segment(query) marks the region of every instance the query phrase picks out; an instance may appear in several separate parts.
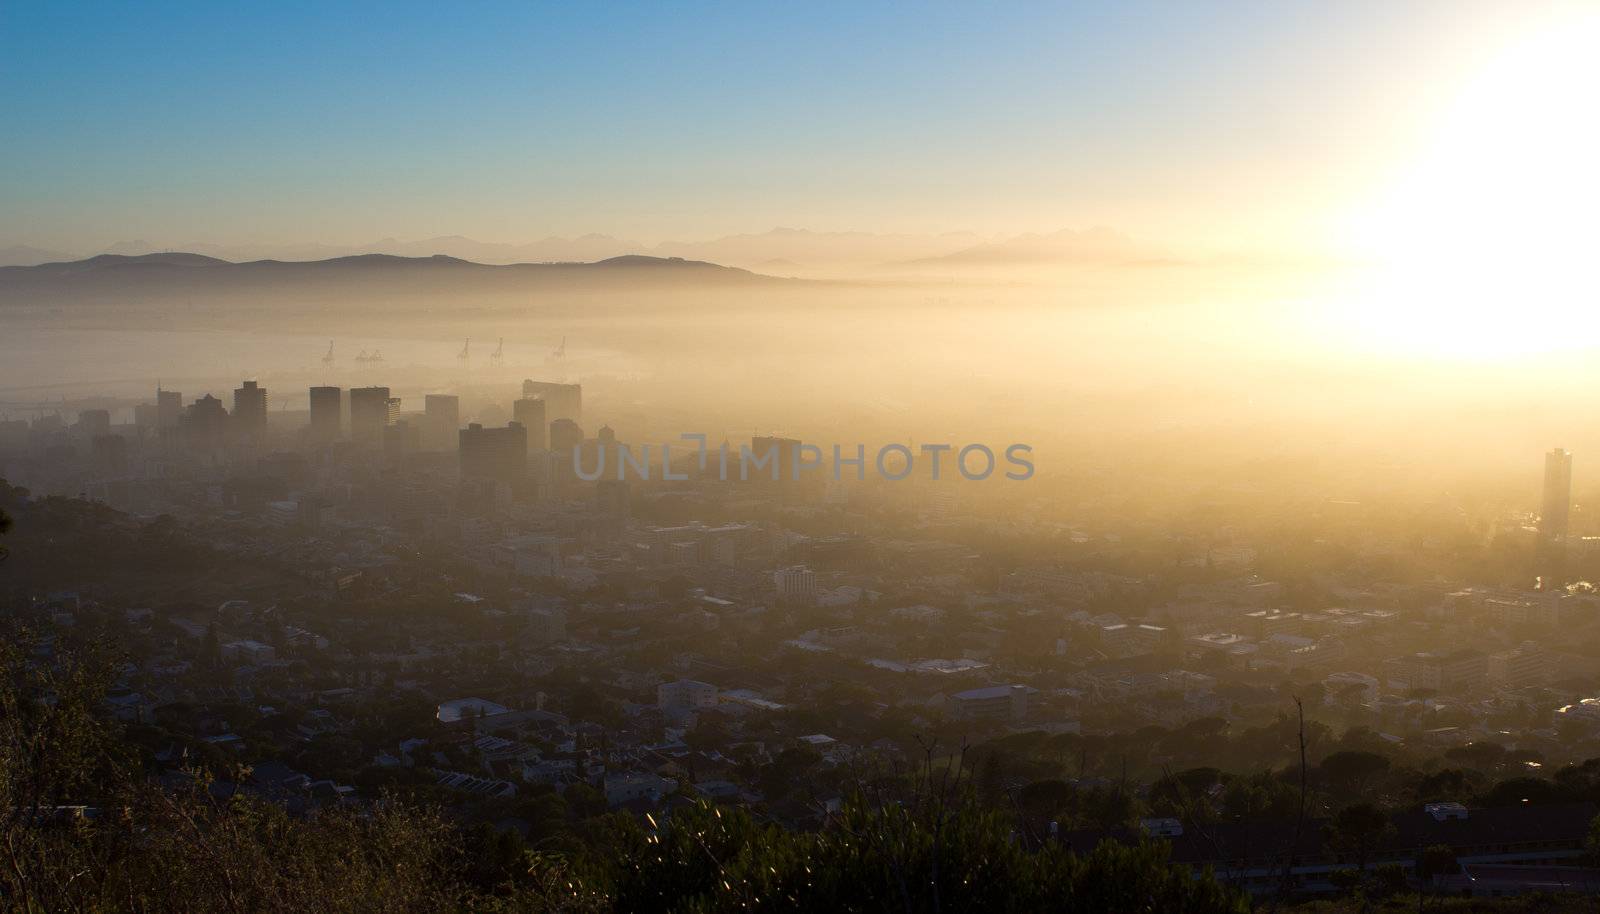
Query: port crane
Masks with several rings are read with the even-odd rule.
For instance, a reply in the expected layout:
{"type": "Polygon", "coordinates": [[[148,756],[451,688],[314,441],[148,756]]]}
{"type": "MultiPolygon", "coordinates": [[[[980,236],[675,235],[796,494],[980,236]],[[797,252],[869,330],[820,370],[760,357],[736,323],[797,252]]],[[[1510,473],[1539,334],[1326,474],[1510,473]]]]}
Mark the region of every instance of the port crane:
{"type": "Polygon", "coordinates": [[[335,362],[334,351],[334,342],[330,339],[328,349],[326,353],[322,358],[322,363],[326,366],[330,366],[335,362]]]}
{"type": "Polygon", "coordinates": [[[499,338],[497,348],[490,354],[490,362],[491,366],[497,368],[503,366],[503,338],[499,338]]]}
{"type": "Polygon", "coordinates": [[[460,352],[457,357],[463,366],[467,364],[470,357],[470,338],[466,338],[463,348],[460,352]]]}
{"type": "Polygon", "coordinates": [[[561,342],[557,348],[552,351],[550,358],[553,360],[559,360],[564,358],[566,350],[566,338],[564,335],[561,342]]]}

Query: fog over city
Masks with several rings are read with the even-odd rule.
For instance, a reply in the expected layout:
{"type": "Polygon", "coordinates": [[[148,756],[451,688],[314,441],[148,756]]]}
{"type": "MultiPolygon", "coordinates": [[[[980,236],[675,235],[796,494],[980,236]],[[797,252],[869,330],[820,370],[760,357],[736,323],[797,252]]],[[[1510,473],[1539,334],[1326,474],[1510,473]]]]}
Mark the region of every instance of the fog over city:
{"type": "Polygon", "coordinates": [[[0,305],[0,910],[586,911],[923,910],[1294,912],[1593,910],[1600,866],[1600,298],[1594,8],[1550,3],[1108,4],[759,9],[568,6],[211,9],[181,2],[112,12],[24,2],[0,10],[0,305]]]}

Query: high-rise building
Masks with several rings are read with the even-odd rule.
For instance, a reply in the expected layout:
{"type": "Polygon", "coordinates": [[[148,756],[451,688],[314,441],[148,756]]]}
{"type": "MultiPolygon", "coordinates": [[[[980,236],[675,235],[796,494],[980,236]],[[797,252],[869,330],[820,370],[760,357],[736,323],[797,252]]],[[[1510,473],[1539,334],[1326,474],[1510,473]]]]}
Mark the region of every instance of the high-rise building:
{"type": "Polygon", "coordinates": [[[1564,541],[1568,533],[1571,490],[1571,454],[1558,447],[1546,454],[1539,530],[1542,537],[1550,541],[1564,541]]]}
{"type": "Polygon", "coordinates": [[[542,382],[529,379],[523,382],[523,398],[540,399],[546,402],[546,420],[552,422],[558,419],[569,419],[576,423],[582,420],[582,396],[581,385],[552,382],[542,382]]]}
{"type": "Polygon", "coordinates": [[[423,446],[429,451],[448,451],[457,447],[460,422],[459,398],[455,395],[429,394],[425,396],[423,446]]]}
{"type": "Polygon", "coordinates": [[[520,424],[514,421],[501,428],[487,428],[476,422],[459,431],[460,474],[465,479],[491,479],[505,483],[515,489],[521,489],[527,481],[527,433],[520,424]]]}
{"type": "Polygon", "coordinates": [[[583,443],[584,437],[582,429],[575,421],[565,418],[559,418],[550,423],[549,444],[551,450],[559,455],[566,455],[570,460],[574,449],[583,443]]]}
{"type": "Polygon", "coordinates": [[[397,415],[400,400],[390,396],[390,389],[386,387],[365,387],[350,389],[350,436],[353,441],[381,446],[384,428],[393,422],[397,415]]]}
{"type": "Polygon", "coordinates": [[[157,393],[157,403],[158,427],[162,429],[176,428],[179,424],[183,413],[181,392],[169,391],[158,388],[157,393]]]}
{"type": "Polygon", "coordinates": [[[529,452],[534,452],[546,450],[546,430],[548,421],[546,400],[526,397],[513,402],[513,419],[527,428],[529,452]]]}
{"type": "Polygon", "coordinates": [[[265,388],[261,388],[255,380],[246,380],[233,393],[233,426],[237,431],[249,434],[262,432],[266,429],[267,415],[267,392],[265,388]]]}
{"type": "Polygon", "coordinates": [[[816,574],[805,566],[792,566],[774,572],[774,583],[779,601],[786,603],[811,605],[816,601],[816,574]]]}
{"type": "Polygon", "coordinates": [[[190,404],[184,411],[180,426],[190,447],[202,449],[217,448],[222,444],[229,417],[222,401],[208,393],[190,404]]]}
{"type": "Polygon", "coordinates": [[[567,487],[576,481],[576,461],[579,457],[577,451],[583,445],[584,437],[582,429],[575,421],[561,417],[550,424],[549,442],[550,456],[550,481],[557,488],[567,487]]]}
{"type": "Polygon", "coordinates": [[[310,407],[310,433],[313,440],[320,443],[335,441],[340,437],[342,428],[342,390],[335,386],[316,386],[309,389],[310,407]]]}

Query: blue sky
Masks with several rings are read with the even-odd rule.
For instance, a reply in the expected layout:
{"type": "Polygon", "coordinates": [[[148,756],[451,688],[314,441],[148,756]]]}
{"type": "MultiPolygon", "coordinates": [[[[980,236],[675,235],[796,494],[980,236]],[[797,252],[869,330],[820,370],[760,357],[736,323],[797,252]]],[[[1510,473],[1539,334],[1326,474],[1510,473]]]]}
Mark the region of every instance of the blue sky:
{"type": "Polygon", "coordinates": [[[0,11],[0,242],[83,249],[123,239],[350,242],[456,234],[506,242],[595,231],[649,241],[795,226],[829,230],[1010,232],[1112,224],[1137,233],[1247,244],[1288,235],[1313,239],[1326,208],[1380,174],[1501,27],[1508,5],[1447,3],[787,4],[58,4],[9,1],[0,11]]]}

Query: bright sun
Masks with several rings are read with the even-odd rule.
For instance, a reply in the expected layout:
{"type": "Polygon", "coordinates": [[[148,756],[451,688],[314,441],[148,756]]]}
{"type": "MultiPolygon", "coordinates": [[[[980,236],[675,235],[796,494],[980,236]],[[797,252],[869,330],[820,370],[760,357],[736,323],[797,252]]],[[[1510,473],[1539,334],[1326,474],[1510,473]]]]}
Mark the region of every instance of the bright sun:
{"type": "Polygon", "coordinates": [[[1377,253],[1380,264],[1341,292],[1338,321],[1367,345],[1419,355],[1474,358],[1505,358],[1563,349],[1600,347],[1600,178],[1600,53],[1600,15],[1544,29],[1512,45],[1475,76],[1446,111],[1433,142],[1376,205],[1358,219],[1362,245],[1377,253]]]}

